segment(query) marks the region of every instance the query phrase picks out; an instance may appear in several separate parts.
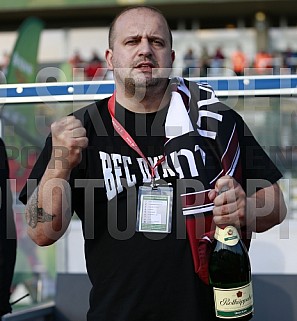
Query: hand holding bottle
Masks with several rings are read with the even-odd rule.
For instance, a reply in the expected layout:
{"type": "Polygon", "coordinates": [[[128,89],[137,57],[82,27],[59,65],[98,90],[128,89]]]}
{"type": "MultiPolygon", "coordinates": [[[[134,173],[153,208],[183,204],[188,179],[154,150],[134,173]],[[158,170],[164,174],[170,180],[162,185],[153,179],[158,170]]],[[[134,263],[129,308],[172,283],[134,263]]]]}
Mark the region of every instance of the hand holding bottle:
{"type": "Polygon", "coordinates": [[[213,188],[209,193],[209,199],[214,202],[213,216],[213,220],[216,225],[221,226],[232,225],[238,227],[246,225],[246,194],[241,186],[233,177],[229,176],[224,176],[217,180],[214,190],[213,188]],[[223,189],[225,191],[222,193],[223,189]]]}
{"type": "Polygon", "coordinates": [[[248,252],[244,244],[241,239],[236,226],[240,227],[240,217],[239,213],[243,211],[245,219],[245,194],[241,187],[235,180],[230,177],[225,177],[217,182],[215,190],[209,192],[214,198],[214,202],[215,206],[213,211],[218,208],[215,217],[221,226],[217,223],[209,259],[209,281],[213,288],[214,298],[214,309],[217,318],[230,319],[235,319],[243,321],[252,319],[253,313],[253,296],[252,289],[251,270],[248,252]],[[228,214],[227,210],[231,211],[228,214]]]}

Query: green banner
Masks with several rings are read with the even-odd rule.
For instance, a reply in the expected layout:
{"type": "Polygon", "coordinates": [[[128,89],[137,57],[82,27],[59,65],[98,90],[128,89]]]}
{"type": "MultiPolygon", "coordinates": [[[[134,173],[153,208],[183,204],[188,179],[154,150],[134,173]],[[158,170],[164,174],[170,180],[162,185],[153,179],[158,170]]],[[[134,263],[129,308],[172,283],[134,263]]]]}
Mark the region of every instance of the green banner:
{"type": "MultiPolygon", "coordinates": [[[[11,54],[10,61],[7,72],[6,79],[7,84],[36,83],[37,64],[37,59],[40,35],[43,28],[44,24],[40,19],[32,17],[28,17],[21,25],[18,31],[18,36],[13,50],[11,54]]],[[[24,145],[23,143],[34,145],[38,144],[39,136],[36,132],[35,115],[35,108],[30,105],[23,106],[15,105],[6,105],[2,114],[4,122],[12,128],[13,132],[8,135],[7,140],[20,150],[24,145]]]]}
{"type": "Polygon", "coordinates": [[[42,30],[44,25],[41,20],[36,18],[30,17],[24,21],[19,30],[17,40],[13,52],[11,56],[6,78],[8,84],[15,83],[34,83],[36,80],[37,57],[38,51],[40,34],[42,30]]]}
{"type": "MultiPolygon", "coordinates": [[[[36,159],[36,154],[42,146],[40,129],[38,123],[38,115],[35,104],[5,104],[2,109],[1,113],[3,134],[7,148],[10,165],[10,169],[11,177],[17,179],[17,193],[26,180],[31,169],[28,163],[34,163],[36,159]]],[[[44,25],[42,21],[36,18],[30,17],[25,20],[21,25],[18,31],[18,36],[13,51],[11,55],[6,77],[7,84],[20,84],[20,90],[22,90],[22,84],[27,83],[32,83],[36,82],[37,64],[37,58],[40,35],[44,25]]]]}
{"type": "MultiPolygon", "coordinates": [[[[6,146],[9,159],[10,178],[14,180],[12,192],[16,194],[13,198],[18,199],[18,194],[24,186],[39,153],[44,141],[44,133],[46,108],[45,104],[19,103],[14,104],[4,104],[1,111],[3,136],[6,146]]],[[[25,288],[25,291],[30,294],[29,300],[32,304],[39,303],[45,292],[40,292],[38,285],[39,280],[43,280],[47,285],[54,284],[55,268],[55,248],[50,248],[46,251],[41,252],[27,236],[27,226],[23,212],[16,207],[15,216],[18,238],[18,247],[16,264],[13,282],[13,288],[18,289],[18,287],[25,288]]],[[[18,29],[18,33],[14,48],[11,55],[6,77],[7,84],[18,84],[18,91],[25,90],[23,84],[28,83],[35,83],[38,68],[38,53],[40,36],[44,26],[43,20],[31,17],[25,20],[18,29]]],[[[15,294],[15,299],[19,299],[19,294],[15,294]]]]}

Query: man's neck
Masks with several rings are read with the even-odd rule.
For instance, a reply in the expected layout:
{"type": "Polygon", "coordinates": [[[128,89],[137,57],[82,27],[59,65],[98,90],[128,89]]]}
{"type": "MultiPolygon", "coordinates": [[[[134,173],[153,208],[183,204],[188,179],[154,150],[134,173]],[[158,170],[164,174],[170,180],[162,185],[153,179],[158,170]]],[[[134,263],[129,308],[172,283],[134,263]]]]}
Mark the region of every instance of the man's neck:
{"type": "Polygon", "coordinates": [[[140,91],[137,96],[136,94],[130,96],[129,93],[116,89],[116,101],[126,109],[136,113],[151,113],[156,112],[160,110],[169,104],[170,98],[170,93],[165,87],[162,91],[158,87],[157,90],[153,90],[147,89],[143,96],[140,91]]]}

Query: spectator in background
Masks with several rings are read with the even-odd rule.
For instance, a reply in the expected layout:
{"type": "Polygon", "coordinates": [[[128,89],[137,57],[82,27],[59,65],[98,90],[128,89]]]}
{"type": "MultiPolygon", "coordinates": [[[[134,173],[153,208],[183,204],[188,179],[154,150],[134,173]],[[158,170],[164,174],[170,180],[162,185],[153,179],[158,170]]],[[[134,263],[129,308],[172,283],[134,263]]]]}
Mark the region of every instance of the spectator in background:
{"type": "Polygon", "coordinates": [[[247,59],[245,54],[242,50],[240,46],[238,46],[236,51],[234,52],[233,53],[231,57],[233,69],[237,76],[243,76],[244,74],[244,70],[247,66],[247,59]]]}
{"type": "Polygon", "coordinates": [[[208,73],[208,69],[210,68],[210,58],[207,47],[204,46],[202,49],[201,55],[200,58],[200,76],[202,77],[206,77],[208,73]]]}
{"type": "Polygon", "coordinates": [[[9,184],[9,170],[6,150],[3,142],[0,138],[0,321],[2,316],[10,312],[11,312],[10,298],[11,290],[11,284],[13,276],[16,257],[16,231],[12,206],[12,196],[9,184]]]}
{"type": "Polygon", "coordinates": [[[88,80],[102,79],[103,73],[103,61],[95,51],[93,51],[91,60],[89,62],[86,66],[85,71],[86,76],[88,80]]]}
{"type": "Polygon", "coordinates": [[[262,50],[255,55],[254,64],[254,68],[256,69],[256,73],[259,74],[272,74],[273,60],[273,58],[271,54],[263,50],[262,50]]]}
{"type": "Polygon", "coordinates": [[[200,76],[197,74],[198,60],[198,59],[194,53],[192,48],[189,48],[183,57],[183,76],[186,77],[191,77],[200,76]]]}
{"type": "Polygon", "coordinates": [[[73,79],[77,81],[80,81],[84,80],[84,67],[85,63],[80,54],[78,50],[77,49],[74,53],[73,57],[71,57],[69,61],[71,68],[71,72],[73,79]]]}
{"type": "Polygon", "coordinates": [[[78,50],[77,49],[74,53],[73,57],[70,58],[69,62],[72,66],[73,68],[77,68],[81,67],[84,62],[78,50]]]}
{"type": "Polygon", "coordinates": [[[297,53],[293,51],[291,47],[288,47],[286,51],[285,51],[283,55],[284,67],[290,69],[291,74],[295,74],[296,73],[297,61],[297,53]]]}
{"type": "Polygon", "coordinates": [[[225,55],[224,55],[221,47],[217,47],[217,48],[213,57],[212,56],[211,65],[211,73],[213,76],[217,76],[222,75],[222,68],[224,68],[225,59],[225,55]]]}

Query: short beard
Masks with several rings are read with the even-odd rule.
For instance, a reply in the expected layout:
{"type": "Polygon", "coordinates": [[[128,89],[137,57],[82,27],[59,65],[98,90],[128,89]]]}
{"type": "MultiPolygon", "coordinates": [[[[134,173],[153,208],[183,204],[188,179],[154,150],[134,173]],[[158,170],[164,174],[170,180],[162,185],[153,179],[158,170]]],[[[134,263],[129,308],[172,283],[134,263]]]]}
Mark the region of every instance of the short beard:
{"type": "Polygon", "coordinates": [[[157,78],[144,79],[134,78],[125,78],[125,84],[124,82],[125,88],[125,94],[128,96],[134,96],[144,98],[146,95],[147,91],[148,91],[152,88],[159,86],[161,79],[157,78]]]}

